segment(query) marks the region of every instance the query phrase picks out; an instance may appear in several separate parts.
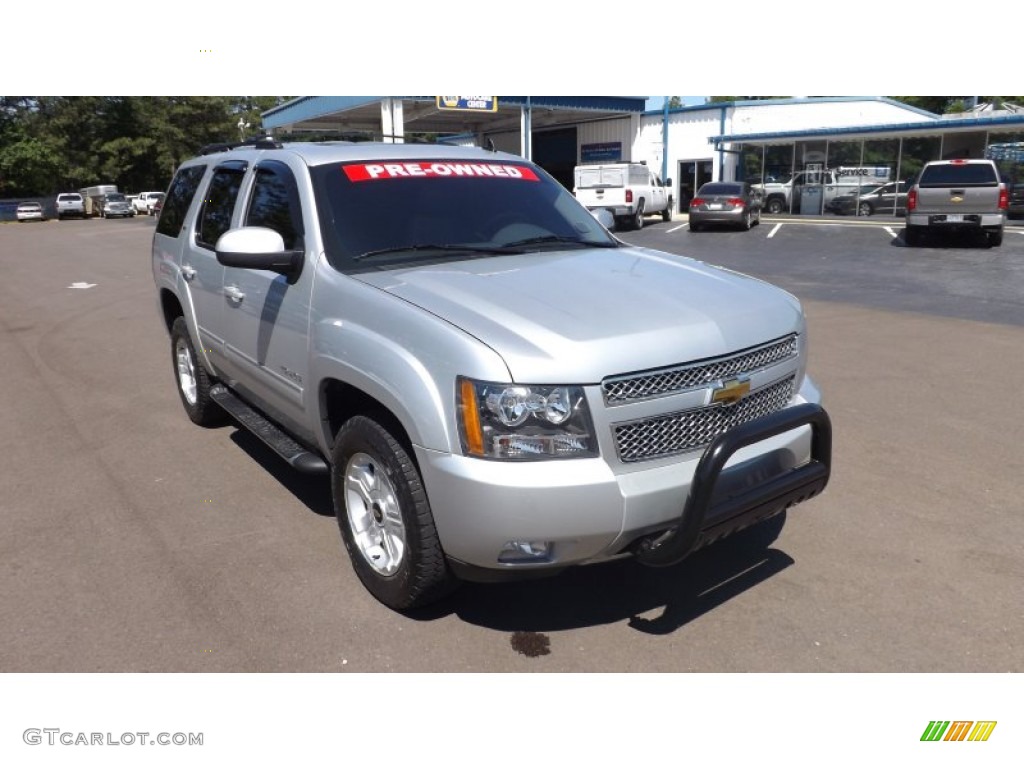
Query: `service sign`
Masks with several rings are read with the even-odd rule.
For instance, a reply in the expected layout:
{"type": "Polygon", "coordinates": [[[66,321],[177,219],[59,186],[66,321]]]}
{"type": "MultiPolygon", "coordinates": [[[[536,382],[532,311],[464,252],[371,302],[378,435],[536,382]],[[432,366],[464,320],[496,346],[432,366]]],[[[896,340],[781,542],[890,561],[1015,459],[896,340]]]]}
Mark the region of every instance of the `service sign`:
{"type": "Polygon", "coordinates": [[[496,96],[437,96],[436,101],[438,110],[490,112],[496,112],[498,105],[496,96]]]}

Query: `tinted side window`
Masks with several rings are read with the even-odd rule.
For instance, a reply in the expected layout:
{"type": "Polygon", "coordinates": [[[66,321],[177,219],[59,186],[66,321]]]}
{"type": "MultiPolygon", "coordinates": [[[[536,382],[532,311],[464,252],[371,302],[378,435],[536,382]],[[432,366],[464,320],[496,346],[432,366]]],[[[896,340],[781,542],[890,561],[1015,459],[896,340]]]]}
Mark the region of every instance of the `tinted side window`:
{"type": "Polygon", "coordinates": [[[286,249],[303,248],[303,232],[301,211],[296,181],[290,169],[282,163],[275,161],[266,161],[257,167],[256,174],[245,222],[245,226],[260,226],[275,230],[282,236],[286,249]]]}
{"type": "Polygon", "coordinates": [[[205,166],[193,166],[179,170],[173,180],[156,228],[156,232],[172,237],[177,237],[183,227],[188,209],[195,195],[205,170],[205,166]]]}
{"type": "Polygon", "coordinates": [[[206,193],[197,223],[197,243],[212,250],[220,236],[230,228],[232,214],[244,175],[244,170],[232,167],[218,167],[215,171],[206,193]]]}

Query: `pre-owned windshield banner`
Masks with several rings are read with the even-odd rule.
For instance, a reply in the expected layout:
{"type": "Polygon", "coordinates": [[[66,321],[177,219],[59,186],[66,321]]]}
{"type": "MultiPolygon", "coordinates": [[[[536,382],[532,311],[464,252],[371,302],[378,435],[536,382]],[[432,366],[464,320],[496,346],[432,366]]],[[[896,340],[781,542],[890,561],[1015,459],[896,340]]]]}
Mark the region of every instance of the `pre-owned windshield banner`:
{"type": "Polygon", "coordinates": [[[353,182],[402,178],[443,178],[460,177],[493,178],[532,181],[540,181],[533,170],[525,166],[488,163],[428,162],[401,162],[403,163],[351,164],[342,166],[347,178],[353,182]]]}

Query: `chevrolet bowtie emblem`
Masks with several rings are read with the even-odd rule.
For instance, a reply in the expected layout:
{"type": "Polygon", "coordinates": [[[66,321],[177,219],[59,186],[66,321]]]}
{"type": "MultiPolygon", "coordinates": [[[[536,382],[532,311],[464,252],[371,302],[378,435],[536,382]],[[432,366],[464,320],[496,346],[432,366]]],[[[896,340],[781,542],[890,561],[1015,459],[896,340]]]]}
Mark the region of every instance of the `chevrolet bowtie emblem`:
{"type": "Polygon", "coordinates": [[[961,196],[955,195],[950,198],[951,202],[955,203],[959,203],[963,202],[964,198],[961,196]]]}
{"type": "Polygon", "coordinates": [[[715,387],[712,391],[711,402],[724,405],[732,405],[749,393],[751,387],[749,379],[742,378],[737,378],[726,381],[723,381],[720,386],[715,387]]]}

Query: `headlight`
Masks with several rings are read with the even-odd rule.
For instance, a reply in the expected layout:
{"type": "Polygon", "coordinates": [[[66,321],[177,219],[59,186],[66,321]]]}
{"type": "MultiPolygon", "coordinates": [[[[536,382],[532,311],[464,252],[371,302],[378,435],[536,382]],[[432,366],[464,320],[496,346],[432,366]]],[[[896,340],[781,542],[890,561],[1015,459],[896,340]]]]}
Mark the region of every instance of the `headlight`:
{"type": "Polygon", "coordinates": [[[482,382],[460,377],[457,383],[457,397],[460,434],[465,455],[488,458],[516,460],[537,460],[561,458],[592,457],[597,455],[597,446],[583,389],[577,386],[545,385],[530,385],[482,382]]]}

